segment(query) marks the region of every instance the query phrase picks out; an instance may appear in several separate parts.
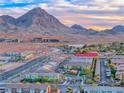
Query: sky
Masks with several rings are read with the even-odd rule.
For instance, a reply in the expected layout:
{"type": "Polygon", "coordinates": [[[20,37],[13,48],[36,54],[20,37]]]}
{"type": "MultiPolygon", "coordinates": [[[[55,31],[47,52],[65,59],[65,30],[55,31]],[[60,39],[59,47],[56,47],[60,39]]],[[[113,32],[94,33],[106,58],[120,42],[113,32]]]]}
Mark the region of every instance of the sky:
{"type": "Polygon", "coordinates": [[[74,24],[78,24],[84,26],[82,27],[97,29],[95,30],[100,30],[109,29],[117,25],[124,25],[124,0],[0,0],[0,15],[10,15],[17,18],[18,17],[30,10],[36,7],[40,7],[56,17],[63,23],[66,25],[70,26],[74,24]]]}

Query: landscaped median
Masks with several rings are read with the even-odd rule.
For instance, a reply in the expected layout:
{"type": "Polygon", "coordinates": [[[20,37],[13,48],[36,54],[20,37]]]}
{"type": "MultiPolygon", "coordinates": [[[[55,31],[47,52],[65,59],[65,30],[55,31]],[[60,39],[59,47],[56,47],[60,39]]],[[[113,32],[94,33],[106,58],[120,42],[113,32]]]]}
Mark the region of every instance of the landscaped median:
{"type": "Polygon", "coordinates": [[[59,75],[59,77],[53,76],[44,76],[36,75],[34,76],[28,76],[22,79],[20,82],[25,83],[45,83],[56,84],[56,83],[60,84],[64,83],[66,79],[65,78],[63,75],[59,75]]]}
{"type": "Polygon", "coordinates": [[[55,82],[62,83],[60,82],[62,81],[57,78],[52,78],[40,76],[41,77],[30,78],[32,77],[27,77],[22,80],[21,81],[21,82],[26,83],[57,83],[55,82]]]}

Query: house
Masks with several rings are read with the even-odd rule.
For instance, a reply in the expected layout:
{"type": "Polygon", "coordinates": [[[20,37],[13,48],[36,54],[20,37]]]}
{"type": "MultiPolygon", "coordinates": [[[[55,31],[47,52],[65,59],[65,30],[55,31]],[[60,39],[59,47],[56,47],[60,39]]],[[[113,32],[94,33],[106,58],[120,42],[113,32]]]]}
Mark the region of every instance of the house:
{"type": "Polygon", "coordinates": [[[18,83],[15,83],[11,84],[4,84],[0,85],[0,93],[59,93],[59,90],[58,88],[52,87],[50,85],[46,84],[25,84],[21,83],[17,84],[18,83]],[[57,91],[58,91],[58,92],[54,92],[57,91]]]}
{"type": "Polygon", "coordinates": [[[18,39],[5,38],[0,38],[0,42],[18,42],[18,39]]]}
{"type": "Polygon", "coordinates": [[[0,63],[6,63],[11,62],[11,57],[1,56],[0,57],[0,63]]]}
{"type": "Polygon", "coordinates": [[[48,90],[48,85],[42,84],[23,84],[19,83],[21,84],[17,84],[13,83],[15,84],[4,84],[1,89],[5,92],[3,93],[49,93],[47,92],[48,90]]]}
{"type": "Polygon", "coordinates": [[[84,93],[124,93],[124,88],[122,87],[114,87],[102,86],[90,87],[92,86],[88,87],[84,87],[84,93]]]}
{"type": "Polygon", "coordinates": [[[68,44],[69,47],[77,48],[81,48],[85,45],[83,44],[68,44]]]}
{"type": "Polygon", "coordinates": [[[117,70],[116,74],[116,78],[117,77],[121,79],[122,79],[122,77],[124,74],[124,60],[122,59],[112,59],[112,63],[115,64],[116,70],[117,70]]]}

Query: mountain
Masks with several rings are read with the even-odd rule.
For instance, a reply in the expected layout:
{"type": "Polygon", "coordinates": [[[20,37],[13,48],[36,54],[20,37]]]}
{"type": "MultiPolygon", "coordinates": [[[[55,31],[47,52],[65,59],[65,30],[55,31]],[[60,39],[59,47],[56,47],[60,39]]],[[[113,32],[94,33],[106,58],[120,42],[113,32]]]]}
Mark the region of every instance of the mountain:
{"type": "Polygon", "coordinates": [[[82,25],[75,24],[70,27],[79,31],[80,34],[82,30],[83,35],[84,34],[93,35],[106,35],[110,34],[113,35],[124,34],[124,26],[120,25],[118,25],[114,27],[111,29],[107,29],[103,31],[98,32],[98,31],[91,29],[87,29],[81,26],[82,25]]]}
{"type": "MultiPolygon", "coordinates": [[[[25,14],[17,18],[16,19],[10,16],[6,15],[0,16],[0,30],[2,31],[6,30],[10,30],[12,26],[13,27],[16,27],[16,29],[20,29],[21,31],[34,32],[44,34],[52,34],[50,35],[54,34],[52,35],[57,34],[63,34],[70,33],[72,29],[68,27],[61,23],[58,19],[53,16],[49,14],[44,10],[38,7],[36,8],[35,8],[31,10],[25,14]]],[[[15,31],[16,33],[16,30],[15,31]]]]}
{"type": "Polygon", "coordinates": [[[120,34],[124,33],[124,26],[120,25],[113,27],[112,29],[106,30],[99,32],[95,30],[85,28],[80,25],[76,24],[75,24],[70,27],[67,26],[63,24],[55,17],[51,15],[44,10],[39,7],[35,8],[29,11],[23,15],[17,18],[14,18],[8,15],[6,15],[0,16],[0,31],[7,32],[11,32],[9,33],[14,32],[12,33],[19,31],[25,33],[25,32],[38,33],[50,35],[63,35],[70,34],[87,35],[104,35],[111,34],[113,35],[120,34]]]}
{"type": "Polygon", "coordinates": [[[15,21],[16,19],[12,17],[7,15],[2,15],[4,16],[0,16],[0,20],[1,18],[5,23],[9,23],[14,25],[15,23],[15,21]]]}
{"type": "Polygon", "coordinates": [[[66,26],[59,21],[58,19],[53,16],[49,14],[44,10],[39,7],[38,7],[36,8],[35,8],[29,11],[23,15],[17,18],[14,18],[10,16],[6,15],[0,16],[0,19],[4,21],[5,24],[4,25],[2,24],[0,28],[1,31],[5,31],[9,32],[9,29],[10,30],[14,30],[10,32],[14,32],[15,29],[15,33],[16,32],[19,31],[23,32],[22,31],[30,32],[34,33],[33,32],[44,34],[52,35],[59,34],[57,35],[70,34],[75,34],[88,35],[92,35],[96,33],[96,31],[87,29],[77,24],[76,24],[71,27],[66,26]],[[12,29],[13,27],[14,29],[12,29]]]}
{"type": "Polygon", "coordinates": [[[75,30],[74,32],[78,34],[87,35],[94,35],[98,32],[97,31],[90,29],[85,28],[80,25],[76,24],[72,25],[71,28],[75,30]]]}
{"type": "Polygon", "coordinates": [[[86,30],[84,31],[88,30],[80,25],[76,24],[75,24],[71,26],[71,28],[79,30],[86,30]]]}
{"type": "Polygon", "coordinates": [[[13,17],[5,15],[1,16],[0,17],[0,31],[3,32],[11,32],[9,33],[15,32],[15,30],[19,29],[14,25],[15,19],[13,17]]]}
{"type": "Polygon", "coordinates": [[[16,19],[16,26],[25,28],[29,30],[30,31],[35,32],[33,31],[40,33],[45,34],[43,33],[52,34],[58,34],[69,33],[67,32],[71,30],[71,29],[63,24],[56,18],[53,16],[49,14],[44,10],[38,7],[39,8],[35,8],[31,10],[25,14],[16,19]]]}
{"type": "Polygon", "coordinates": [[[108,30],[104,30],[103,33],[115,35],[118,34],[124,34],[124,26],[120,25],[118,25],[114,27],[113,28],[108,30]]]}

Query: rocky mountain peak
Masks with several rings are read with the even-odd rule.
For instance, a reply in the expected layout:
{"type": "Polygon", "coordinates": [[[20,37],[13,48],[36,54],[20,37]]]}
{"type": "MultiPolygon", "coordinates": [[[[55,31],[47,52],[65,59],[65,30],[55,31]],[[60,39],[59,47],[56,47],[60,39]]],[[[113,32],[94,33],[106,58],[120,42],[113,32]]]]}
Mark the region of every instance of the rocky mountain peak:
{"type": "Polygon", "coordinates": [[[0,15],[1,22],[3,19],[4,23],[16,24],[15,23],[15,18],[12,17],[7,15],[2,15],[1,17],[0,15]]]}
{"type": "Polygon", "coordinates": [[[41,7],[37,7],[29,11],[23,15],[17,18],[14,18],[8,15],[6,15],[0,16],[0,29],[1,31],[5,30],[4,31],[8,30],[8,33],[11,29],[12,30],[16,32],[18,27],[19,30],[20,28],[22,32],[22,28],[23,30],[29,32],[27,31],[35,32],[43,34],[46,33],[52,35],[57,34],[61,35],[62,34],[74,34],[91,35],[97,35],[114,34],[114,35],[117,34],[124,33],[124,26],[120,25],[118,25],[114,27],[111,29],[99,32],[97,31],[85,28],[80,25],[76,24],[72,25],[70,28],[62,23],[55,17],[48,13],[43,9],[39,8],[41,7]]]}
{"type": "Polygon", "coordinates": [[[80,25],[76,24],[75,24],[71,26],[71,28],[79,30],[88,30],[80,25]]]}
{"type": "Polygon", "coordinates": [[[120,25],[118,25],[114,27],[111,29],[117,30],[115,29],[120,30],[124,30],[124,26],[120,25]]]}
{"type": "Polygon", "coordinates": [[[41,7],[36,7],[38,8],[35,8],[31,10],[28,12],[26,13],[31,15],[34,16],[42,16],[48,14],[45,10],[40,8],[41,7]]]}

